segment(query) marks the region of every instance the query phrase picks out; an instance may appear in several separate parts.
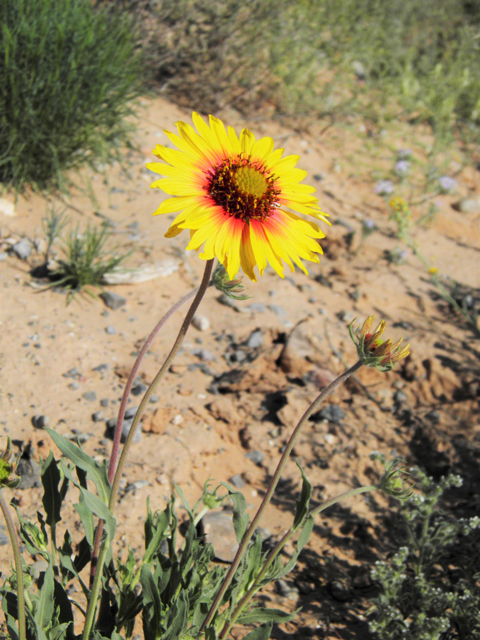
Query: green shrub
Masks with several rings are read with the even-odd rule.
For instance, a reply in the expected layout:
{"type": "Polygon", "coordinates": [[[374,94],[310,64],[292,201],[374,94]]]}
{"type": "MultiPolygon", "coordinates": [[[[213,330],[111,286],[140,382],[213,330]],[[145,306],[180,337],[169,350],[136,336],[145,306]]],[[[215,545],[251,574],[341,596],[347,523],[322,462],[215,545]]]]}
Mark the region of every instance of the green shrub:
{"type": "Polygon", "coordinates": [[[118,155],[117,147],[128,141],[128,128],[124,117],[132,112],[128,102],[138,94],[142,83],[141,62],[133,36],[133,19],[104,6],[94,7],[91,0],[1,0],[0,12],[0,182],[19,189],[30,183],[35,187],[58,186],[65,170],[87,162],[94,164],[110,160],[118,155]]]}
{"type": "Polygon", "coordinates": [[[412,473],[421,492],[415,495],[401,507],[398,521],[395,526],[396,542],[403,546],[386,562],[377,562],[372,574],[381,587],[382,593],[374,602],[374,615],[369,628],[379,640],[480,640],[480,565],[478,552],[480,541],[480,519],[476,517],[468,519],[455,519],[440,508],[439,501],[446,489],[462,484],[459,476],[450,476],[437,483],[416,468],[412,473]]]}
{"type": "Polygon", "coordinates": [[[203,111],[214,111],[229,104],[252,116],[267,104],[268,111],[300,117],[351,114],[377,118],[385,117],[385,107],[393,100],[391,118],[403,110],[428,123],[443,135],[453,124],[480,123],[480,78],[478,26],[480,19],[480,3],[460,0],[330,0],[253,0],[246,3],[239,0],[163,0],[160,4],[141,0],[124,0],[124,4],[137,15],[143,16],[143,38],[150,75],[177,101],[203,111]]]}

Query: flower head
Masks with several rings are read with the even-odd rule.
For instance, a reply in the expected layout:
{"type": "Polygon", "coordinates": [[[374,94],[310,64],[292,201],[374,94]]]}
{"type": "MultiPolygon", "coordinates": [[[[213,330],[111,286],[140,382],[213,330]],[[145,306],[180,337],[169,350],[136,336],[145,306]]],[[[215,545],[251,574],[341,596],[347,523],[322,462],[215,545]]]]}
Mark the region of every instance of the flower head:
{"type": "Polygon", "coordinates": [[[411,474],[407,471],[404,460],[398,456],[387,462],[385,456],[377,452],[375,452],[370,455],[371,460],[379,460],[384,466],[384,472],[377,486],[389,495],[403,502],[412,497],[413,493],[413,481],[411,478],[411,474]]]}
{"type": "Polygon", "coordinates": [[[407,357],[410,352],[409,345],[402,347],[403,337],[393,344],[390,338],[386,341],[380,340],[383,334],[386,326],[386,321],[381,321],[373,332],[372,328],[375,316],[371,316],[366,319],[361,328],[353,329],[353,320],[349,327],[351,337],[357,348],[358,355],[365,365],[374,367],[381,371],[390,371],[397,362],[407,357]]]}
{"type": "Polygon", "coordinates": [[[441,176],[438,180],[439,185],[441,192],[445,193],[449,193],[456,190],[457,184],[455,179],[449,176],[441,176]]]}
{"type": "Polygon", "coordinates": [[[393,183],[389,180],[382,180],[377,182],[373,189],[375,194],[384,196],[389,195],[394,191],[394,187],[393,183]]]}
{"type": "Polygon", "coordinates": [[[187,249],[199,250],[203,244],[202,259],[209,260],[217,257],[226,268],[229,278],[233,279],[240,267],[251,280],[256,281],[255,268],[256,264],[261,275],[268,264],[283,278],[283,260],[294,271],[294,263],[307,274],[303,259],[318,262],[322,250],[317,240],[326,236],[315,224],[283,209],[286,207],[328,223],[313,194],[316,189],[301,183],[307,173],[295,167],[299,156],[283,156],[283,149],[274,150],[273,140],[267,136],[258,140],[245,128],[238,137],[232,127],[225,128],[224,123],[210,115],[208,126],[199,114],[193,113],[193,121],[197,131],[190,125],[183,122],[177,122],[178,135],[165,131],[176,150],[158,144],[153,153],[164,162],[148,163],[148,168],[164,177],[150,185],[176,197],[165,200],[153,215],[179,212],[165,236],[174,237],[184,229],[190,229],[191,238],[187,249]]]}
{"type": "Polygon", "coordinates": [[[13,456],[11,445],[11,439],[7,436],[7,446],[4,452],[0,457],[0,488],[4,487],[15,488],[20,484],[21,478],[16,475],[16,471],[18,460],[12,460],[13,456]]]}
{"type": "Polygon", "coordinates": [[[401,160],[397,161],[394,168],[395,172],[399,177],[403,177],[407,175],[410,169],[410,162],[406,160],[401,160]]]}

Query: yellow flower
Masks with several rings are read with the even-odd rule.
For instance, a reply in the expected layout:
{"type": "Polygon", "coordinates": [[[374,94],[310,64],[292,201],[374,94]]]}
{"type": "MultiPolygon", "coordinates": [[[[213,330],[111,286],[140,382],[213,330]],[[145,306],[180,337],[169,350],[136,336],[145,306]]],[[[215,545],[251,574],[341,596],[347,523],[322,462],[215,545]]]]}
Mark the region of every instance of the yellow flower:
{"type": "Polygon", "coordinates": [[[240,267],[251,280],[256,281],[255,265],[262,275],[268,263],[283,278],[283,260],[294,272],[294,263],[307,273],[302,259],[318,262],[322,249],[316,240],[326,236],[315,224],[285,210],[284,206],[328,223],[313,194],[314,188],[301,183],[307,173],[295,167],[299,156],[283,156],[283,149],[274,150],[273,140],[267,136],[258,140],[245,128],[239,137],[230,125],[227,129],[220,120],[210,115],[208,126],[198,113],[193,113],[193,122],[198,132],[190,125],[180,121],[176,124],[179,135],[165,131],[176,150],[158,144],[153,153],[164,162],[148,163],[148,169],[165,176],[150,185],[176,197],[165,200],[153,215],[180,212],[166,234],[166,238],[176,236],[184,229],[189,229],[191,237],[187,249],[203,250],[199,257],[207,261],[217,257],[227,270],[229,278],[233,279],[240,267]]]}
{"type": "Polygon", "coordinates": [[[380,340],[386,327],[386,321],[381,321],[374,332],[372,328],[375,316],[370,316],[364,322],[361,329],[353,330],[354,319],[349,327],[351,337],[356,346],[359,357],[365,365],[377,368],[382,371],[388,371],[392,369],[395,363],[407,357],[410,353],[409,344],[401,348],[403,337],[393,344],[391,339],[384,341],[380,340]]]}

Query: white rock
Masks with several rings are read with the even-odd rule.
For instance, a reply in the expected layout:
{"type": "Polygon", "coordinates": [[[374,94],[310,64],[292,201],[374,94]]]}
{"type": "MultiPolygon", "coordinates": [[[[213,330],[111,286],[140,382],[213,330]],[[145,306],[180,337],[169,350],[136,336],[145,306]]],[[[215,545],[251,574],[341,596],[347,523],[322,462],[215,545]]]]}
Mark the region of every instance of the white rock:
{"type": "Polygon", "coordinates": [[[177,426],[183,423],[184,419],[182,415],[181,414],[177,414],[172,418],[171,423],[172,424],[176,426],[177,426]]]}
{"type": "Polygon", "coordinates": [[[202,315],[200,315],[196,314],[193,319],[192,322],[193,326],[200,331],[205,331],[209,329],[211,324],[208,318],[202,315]]]}
{"type": "Polygon", "coordinates": [[[0,198],[0,212],[5,215],[8,216],[12,217],[16,215],[15,207],[14,203],[13,203],[8,200],[4,198],[0,198]]]}
{"type": "Polygon", "coordinates": [[[107,284],[115,285],[116,284],[134,284],[149,281],[161,277],[165,277],[173,273],[178,270],[179,264],[172,260],[168,259],[158,263],[146,265],[138,268],[128,269],[121,269],[105,274],[103,281],[107,284]]]}

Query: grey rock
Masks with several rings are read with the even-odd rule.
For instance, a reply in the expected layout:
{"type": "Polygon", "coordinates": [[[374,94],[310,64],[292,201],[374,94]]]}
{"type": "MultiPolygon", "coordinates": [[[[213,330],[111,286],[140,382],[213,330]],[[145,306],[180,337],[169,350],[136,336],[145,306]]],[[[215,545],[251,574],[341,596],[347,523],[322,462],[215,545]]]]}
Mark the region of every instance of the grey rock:
{"type": "Polygon", "coordinates": [[[230,477],[228,481],[235,487],[237,488],[241,488],[245,486],[245,482],[242,477],[242,476],[237,474],[231,477],[230,477]]]}
{"type": "Polygon", "coordinates": [[[63,377],[68,378],[79,378],[81,375],[79,371],[76,367],[74,367],[67,372],[63,374],[62,373],[63,377]]]}
{"type": "Polygon", "coordinates": [[[397,390],[393,397],[395,404],[401,404],[407,402],[407,395],[401,390],[397,390]]]}
{"type": "Polygon", "coordinates": [[[207,331],[210,327],[210,322],[208,318],[202,315],[200,315],[196,314],[192,320],[192,324],[197,330],[202,331],[207,331]]]}
{"type": "Polygon", "coordinates": [[[350,598],[350,594],[346,586],[342,583],[338,581],[333,581],[328,584],[328,590],[331,596],[336,600],[341,602],[345,602],[350,598]]]}
{"type": "Polygon", "coordinates": [[[149,403],[155,404],[153,403],[158,403],[160,400],[159,396],[158,396],[154,394],[152,395],[151,395],[149,399],[149,403]]]}
{"type": "Polygon", "coordinates": [[[260,451],[251,451],[246,454],[246,457],[256,464],[256,465],[260,465],[263,461],[264,457],[264,453],[260,451]]]}
{"type": "Polygon", "coordinates": [[[77,390],[79,387],[79,383],[75,381],[76,382],[73,382],[68,385],[69,389],[73,390],[77,390]]]}
{"type": "Polygon", "coordinates": [[[107,307],[113,310],[116,310],[125,305],[127,300],[123,297],[113,292],[109,291],[105,291],[100,294],[100,297],[104,302],[107,307]]]}
{"type": "Polygon", "coordinates": [[[105,398],[100,400],[100,405],[105,408],[106,407],[108,407],[109,403],[109,399],[107,398],[105,398]]]}
{"type": "Polygon", "coordinates": [[[247,347],[251,349],[255,349],[260,347],[262,345],[263,339],[262,333],[260,329],[255,329],[250,335],[247,341],[247,347]]]}
{"type": "Polygon", "coordinates": [[[297,601],[300,595],[298,588],[292,583],[281,579],[276,581],[276,587],[278,592],[281,596],[293,601],[297,601]]]}
{"type": "Polygon", "coordinates": [[[261,313],[265,313],[267,308],[265,304],[260,302],[253,302],[248,305],[248,309],[255,312],[261,313]]]}
{"type": "Polygon", "coordinates": [[[130,407],[126,409],[125,414],[125,418],[128,419],[133,419],[135,416],[138,410],[138,407],[136,406],[132,407],[130,407]]]}
{"type": "Polygon", "coordinates": [[[231,308],[238,312],[240,311],[240,310],[235,300],[229,297],[224,293],[222,293],[218,298],[217,296],[217,301],[223,305],[231,308]]]}
{"type": "Polygon", "coordinates": [[[205,534],[206,541],[212,544],[217,559],[226,562],[232,562],[235,556],[238,546],[233,525],[233,513],[226,511],[213,511],[208,513],[202,518],[201,525],[205,534]]]}
{"type": "Polygon", "coordinates": [[[147,389],[148,389],[147,385],[142,382],[140,382],[135,385],[131,390],[131,394],[134,396],[138,396],[144,394],[147,389]]]}
{"type": "Polygon", "coordinates": [[[426,418],[433,424],[435,425],[440,423],[441,419],[441,415],[438,411],[434,410],[433,410],[426,414],[426,418]]]}
{"type": "Polygon", "coordinates": [[[203,348],[201,349],[197,349],[193,350],[193,354],[197,356],[200,360],[205,361],[211,361],[215,360],[213,354],[208,350],[203,348]]]}
{"type": "Polygon", "coordinates": [[[32,246],[29,240],[23,237],[21,240],[16,243],[12,246],[12,250],[19,259],[23,260],[27,260],[30,256],[32,252],[32,246]]]}
{"type": "Polygon", "coordinates": [[[352,69],[356,77],[360,80],[365,80],[366,76],[366,72],[364,67],[362,63],[360,61],[356,60],[352,62],[352,69]]]}
{"type": "Polygon", "coordinates": [[[8,545],[10,541],[8,535],[4,526],[0,524],[0,546],[8,545]]]}
{"type": "Polygon", "coordinates": [[[108,370],[110,367],[111,366],[107,363],[101,363],[101,364],[93,368],[93,371],[99,372],[101,373],[108,370]]]}
{"type": "Polygon", "coordinates": [[[331,423],[336,424],[341,423],[345,416],[346,415],[342,408],[336,405],[330,405],[323,408],[319,411],[311,416],[311,420],[315,422],[319,422],[323,420],[327,420],[331,423]]]}
{"type": "Polygon", "coordinates": [[[5,252],[0,252],[0,261],[5,261],[7,259],[7,255],[9,255],[5,252]]]}
{"type": "Polygon", "coordinates": [[[340,320],[345,322],[349,322],[349,323],[353,321],[355,317],[353,313],[349,312],[350,311],[343,310],[338,313],[337,316],[340,320]]]}
{"type": "Polygon", "coordinates": [[[95,412],[92,415],[92,421],[96,423],[101,421],[103,417],[103,412],[100,410],[95,412]]]}
{"type": "MultiPolygon", "coordinates": [[[[128,436],[134,419],[125,419],[122,424],[121,435],[121,442],[124,443],[128,436]]],[[[113,435],[116,423],[116,419],[114,418],[107,421],[107,427],[109,431],[107,435],[113,439],[113,435]]],[[[135,435],[133,439],[133,444],[139,443],[142,440],[141,423],[137,428],[135,435]]]]}
{"type": "Polygon", "coordinates": [[[270,304],[269,303],[268,308],[271,312],[280,317],[286,317],[287,313],[285,309],[279,305],[274,304],[270,304]]]}
{"type": "Polygon", "coordinates": [[[51,426],[51,422],[49,417],[45,415],[36,415],[32,417],[32,424],[35,428],[39,429],[43,429],[51,426]]]}
{"type": "Polygon", "coordinates": [[[91,402],[96,400],[97,396],[96,392],[94,391],[86,391],[82,396],[86,401],[91,402]]]}
{"type": "Polygon", "coordinates": [[[22,457],[18,465],[16,473],[22,478],[19,486],[20,489],[28,489],[41,486],[41,465],[33,459],[25,457],[22,457]]]}
{"type": "Polygon", "coordinates": [[[109,335],[115,335],[117,334],[117,330],[112,326],[108,326],[105,328],[105,332],[109,335]]]}
{"type": "Polygon", "coordinates": [[[229,354],[229,361],[232,362],[239,363],[245,360],[247,356],[245,352],[241,350],[235,350],[233,353],[229,354]]]}

